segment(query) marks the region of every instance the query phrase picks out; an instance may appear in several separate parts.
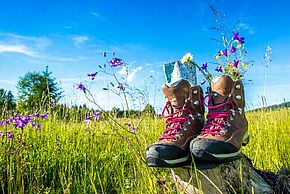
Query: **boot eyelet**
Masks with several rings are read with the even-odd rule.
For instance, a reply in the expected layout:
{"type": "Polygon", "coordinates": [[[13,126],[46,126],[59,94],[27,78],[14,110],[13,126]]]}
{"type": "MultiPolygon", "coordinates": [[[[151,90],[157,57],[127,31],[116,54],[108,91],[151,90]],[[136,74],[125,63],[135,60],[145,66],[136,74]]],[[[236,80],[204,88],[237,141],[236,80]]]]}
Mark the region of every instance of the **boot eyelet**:
{"type": "MultiPolygon", "coordinates": [[[[176,139],[176,140],[180,138],[181,138],[180,134],[176,134],[174,139],[176,139]]],[[[184,130],[184,129],[183,128],[183,130],[184,130]]]]}
{"type": "Polygon", "coordinates": [[[218,95],[215,91],[213,94],[214,97],[217,97],[218,95]]]}
{"type": "Polygon", "coordinates": [[[194,104],[195,105],[199,105],[199,101],[195,101],[194,104]]]}
{"type": "Polygon", "coordinates": [[[231,125],[228,121],[226,124],[226,126],[231,127],[231,125]]]}
{"type": "Polygon", "coordinates": [[[230,109],[232,115],[235,116],[235,110],[234,109],[230,109]]]}
{"type": "Polygon", "coordinates": [[[240,89],[241,87],[241,85],[239,84],[235,86],[236,89],[240,89]]]}
{"type": "Polygon", "coordinates": [[[244,113],[243,112],[242,108],[238,108],[239,115],[240,114],[244,113]]]}
{"type": "Polygon", "coordinates": [[[241,95],[238,95],[234,97],[238,100],[241,100],[242,99],[241,95]]]}
{"type": "Polygon", "coordinates": [[[221,130],[220,133],[221,136],[224,136],[225,135],[225,131],[221,130]]]}
{"type": "Polygon", "coordinates": [[[198,92],[197,90],[194,90],[193,93],[194,94],[196,95],[198,92]]]}

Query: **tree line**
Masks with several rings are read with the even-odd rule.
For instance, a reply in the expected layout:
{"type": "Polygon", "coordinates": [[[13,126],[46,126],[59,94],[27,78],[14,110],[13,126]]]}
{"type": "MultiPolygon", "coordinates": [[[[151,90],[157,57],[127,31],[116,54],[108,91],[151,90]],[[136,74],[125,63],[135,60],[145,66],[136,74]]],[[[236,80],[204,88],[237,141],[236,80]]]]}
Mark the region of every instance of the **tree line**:
{"type": "MultiPolygon", "coordinates": [[[[85,118],[90,112],[94,112],[99,111],[88,108],[86,105],[77,105],[69,106],[60,103],[60,99],[65,95],[61,87],[57,84],[56,80],[53,76],[51,71],[46,67],[45,71],[39,72],[30,72],[26,73],[23,77],[20,77],[16,87],[18,94],[16,98],[13,96],[12,92],[4,89],[0,89],[0,115],[9,115],[17,113],[22,114],[32,114],[36,112],[41,111],[54,112],[57,116],[67,120],[73,119],[76,120],[81,120],[85,118]]],[[[127,111],[114,107],[109,111],[107,113],[117,118],[126,117],[139,117],[145,113],[149,115],[154,115],[155,111],[153,106],[148,103],[142,111],[136,110],[127,110],[127,111]]]]}

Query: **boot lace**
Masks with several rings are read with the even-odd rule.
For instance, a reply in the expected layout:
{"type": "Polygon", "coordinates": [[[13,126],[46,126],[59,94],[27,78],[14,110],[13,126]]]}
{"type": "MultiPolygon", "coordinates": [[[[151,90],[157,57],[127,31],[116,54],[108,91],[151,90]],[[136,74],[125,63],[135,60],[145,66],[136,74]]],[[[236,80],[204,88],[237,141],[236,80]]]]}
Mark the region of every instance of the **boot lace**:
{"type": "Polygon", "coordinates": [[[162,112],[161,117],[166,119],[166,129],[159,139],[159,140],[168,139],[172,140],[176,140],[176,139],[175,135],[179,133],[181,128],[183,127],[182,124],[187,121],[187,119],[191,118],[192,112],[189,110],[184,108],[176,111],[174,113],[168,114],[170,113],[170,109],[172,109],[170,101],[167,101],[167,102],[162,112]],[[169,115],[165,115],[165,112],[169,113],[167,114],[169,115]],[[184,114],[184,113],[188,113],[189,114],[184,114]]]}
{"type": "Polygon", "coordinates": [[[229,111],[214,111],[213,109],[219,109],[223,110],[222,106],[223,107],[227,106],[225,105],[230,105],[232,109],[234,109],[234,105],[232,102],[228,101],[225,102],[220,104],[211,106],[205,103],[205,99],[208,98],[209,98],[209,102],[212,98],[212,96],[208,95],[206,95],[203,99],[203,103],[208,109],[207,120],[205,125],[202,130],[201,134],[218,135],[222,134],[221,133],[221,131],[226,124],[227,123],[227,119],[232,113],[230,108],[229,111]]]}

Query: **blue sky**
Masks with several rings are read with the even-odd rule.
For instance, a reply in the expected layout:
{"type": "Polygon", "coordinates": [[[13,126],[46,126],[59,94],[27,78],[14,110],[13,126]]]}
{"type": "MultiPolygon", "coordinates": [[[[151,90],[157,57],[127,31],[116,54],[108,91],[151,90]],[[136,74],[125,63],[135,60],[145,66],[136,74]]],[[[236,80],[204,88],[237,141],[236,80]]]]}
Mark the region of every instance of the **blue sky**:
{"type": "MultiPolygon", "coordinates": [[[[191,52],[194,56],[194,60],[199,64],[210,61],[214,61],[213,55],[219,51],[219,46],[209,39],[217,37],[217,33],[208,29],[216,24],[216,19],[208,6],[209,2],[226,15],[226,23],[229,29],[237,22],[240,34],[246,38],[246,46],[248,50],[247,60],[254,60],[254,66],[247,71],[246,78],[253,80],[253,84],[246,84],[246,92],[247,106],[254,107],[261,105],[264,83],[264,53],[268,45],[272,47],[272,61],[268,69],[266,97],[268,104],[282,103],[284,99],[290,102],[290,27],[290,13],[287,9],[290,5],[288,1],[261,1],[248,0],[242,1],[210,0],[182,0],[178,1],[160,0],[135,1],[131,0],[87,0],[83,1],[53,0],[48,1],[40,0],[28,1],[12,0],[1,2],[0,11],[0,88],[11,90],[17,95],[16,84],[20,77],[30,71],[42,71],[48,65],[57,81],[63,88],[66,95],[62,102],[70,104],[87,102],[82,94],[74,90],[74,84],[87,79],[86,74],[97,71],[97,66],[107,61],[102,57],[102,51],[115,52],[117,57],[121,58],[128,63],[131,78],[129,84],[148,91],[149,95],[149,103],[153,104],[160,109],[166,101],[160,92],[161,84],[165,81],[162,70],[162,64],[180,59],[186,52],[191,52]],[[150,76],[154,76],[155,82],[151,82],[150,76]]],[[[107,109],[113,106],[122,106],[119,97],[100,89],[111,82],[105,75],[99,74],[91,86],[93,93],[100,104],[107,109]]],[[[122,69],[115,69],[117,74],[122,69]]]]}

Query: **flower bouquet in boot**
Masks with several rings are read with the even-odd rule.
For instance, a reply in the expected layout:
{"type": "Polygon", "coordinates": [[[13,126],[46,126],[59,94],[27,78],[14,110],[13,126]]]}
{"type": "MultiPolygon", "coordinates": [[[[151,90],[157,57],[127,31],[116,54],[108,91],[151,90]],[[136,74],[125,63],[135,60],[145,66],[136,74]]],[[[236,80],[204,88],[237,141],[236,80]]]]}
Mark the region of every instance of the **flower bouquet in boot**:
{"type": "Polygon", "coordinates": [[[203,95],[202,88],[196,85],[196,75],[195,64],[192,60],[192,54],[187,54],[181,61],[165,64],[164,69],[166,79],[166,83],[162,85],[162,90],[167,100],[167,101],[162,112],[162,116],[165,120],[166,124],[164,131],[155,143],[148,147],[145,154],[147,165],[154,167],[178,167],[190,164],[191,160],[191,155],[189,149],[190,142],[200,133],[204,123],[204,108],[202,104],[203,95]]]}
{"type": "Polygon", "coordinates": [[[244,88],[242,80],[247,67],[250,62],[243,62],[246,51],[244,46],[245,38],[239,36],[239,33],[233,31],[233,35],[230,40],[223,36],[225,48],[219,51],[215,58],[217,62],[209,64],[217,64],[214,70],[222,75],[214,77],[208,71],[208,67],[207,63],[201,67],[203,72],[207,74],[210,82],[210,86],[208,90],[208,94],[204,97],[203,102],[204,106],[208,108],[208,112],[205,124],[200,133],[190,144],[190,149],[193,156],[197,161],[214,162],[218,163],[233,160],[239,157],[241,153],[242,145],[246,145],[248,143],[249,139],[247,131],[248,129],[248,123],[246,118],[244,109],[245,105],[245,97],[244,88]]]}

